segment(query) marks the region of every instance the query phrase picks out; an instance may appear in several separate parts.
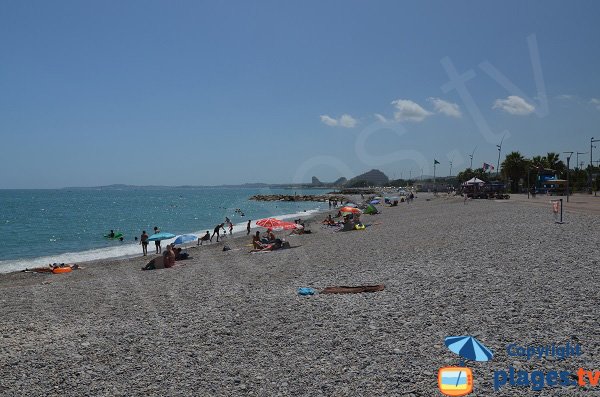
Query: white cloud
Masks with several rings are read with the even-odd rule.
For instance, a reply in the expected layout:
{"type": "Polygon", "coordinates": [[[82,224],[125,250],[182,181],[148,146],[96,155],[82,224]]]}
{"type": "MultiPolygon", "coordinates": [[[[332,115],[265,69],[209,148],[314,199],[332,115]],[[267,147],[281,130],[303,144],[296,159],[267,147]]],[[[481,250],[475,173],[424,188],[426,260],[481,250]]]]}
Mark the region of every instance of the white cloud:
{"type": "Polygon", "coordinates": [[[596,98],[592,98],[590,101],[590,105],[591,104],[598,110],[600,110],[600,100],[596,98]]]}
{"type": "Polygon", "coordinates": [[[513,115],[527,115],[532,113],[535,109],[535,107],[528,103],[522,98],[518,96],[509,96],[505,99],[498,99],[494,102],[493,109],[499,109],[513,115]]]}
{"type": "Polygon", "coordinates": [[[338,125],[338,121],[335,119],[327,115],[321,115],[320,118],[323,123],[329,126],[336,126],[338,125]]]}
{"type": "Polygon", "coordinates": [[[387,118],[380,114],[376,113],[374,115],[375,117],[379,122],[386,123],[388,122],[387,118]]]}
{"type": "Polygon", "coordinates": [[[320,118],[323,123],[329,126],[337,127],[352,128],[356,126],[358,122],[352,116],[347,114],[344,114],[338,119],[333,118],[328,115],[321,115],[320,118]]]}
{"type": "Polygon", "coordinates": [[[577,99],[575,95],[567,94],[560,94],[562,95],[557,95],[555,98],[559,100],[563,100],[565,101],[577,99]]]}
{"type": "Polygon", "coordinates": [[[351,116],[347,114],[343,114],[340,118],[339,121],[339,125],[342,127],[348,128],[352,128],[356,126],[357,122],[358,121],[351,116]]]}
{"type": "Polygon", "coordinates": [[[426,110],[416,103],[410,100],[403,99],[399,99],[391,102],[391,104],[395,106],[396,110],[394,117],[396,121],[408,121],[419,122],[424,120],[424,119],[429,116],[433,114],[426,110]]]}
{"type": "Polygon", "coordinates": [[[445,101],[439,98],[430,97],[429,100],[433,105],[435,109],[438,113],[441,113],[451,117],[459,118],[463,116],[461,112],[458,104],[453,103],[445,101]]]}

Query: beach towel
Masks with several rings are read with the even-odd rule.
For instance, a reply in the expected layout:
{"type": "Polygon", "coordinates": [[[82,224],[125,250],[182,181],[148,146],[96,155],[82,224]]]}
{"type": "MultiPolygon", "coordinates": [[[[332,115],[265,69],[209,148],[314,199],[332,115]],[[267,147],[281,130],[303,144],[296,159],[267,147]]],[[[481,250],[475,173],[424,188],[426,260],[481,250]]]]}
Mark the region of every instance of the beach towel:
{"type": "Polygon", "coordinates": [[[351,286],[337,286],[327,287],[319,292],[325,294],[350,293],[378,292],[384,290],[384,284],[380,284],[378,285],[351,286]]]}

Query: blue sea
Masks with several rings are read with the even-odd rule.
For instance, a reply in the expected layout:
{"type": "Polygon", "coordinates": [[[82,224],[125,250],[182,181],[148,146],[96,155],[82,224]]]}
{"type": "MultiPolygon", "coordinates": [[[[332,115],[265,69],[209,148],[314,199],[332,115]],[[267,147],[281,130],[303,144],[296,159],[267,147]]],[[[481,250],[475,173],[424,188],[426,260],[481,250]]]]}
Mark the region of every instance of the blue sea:
{"type": "Polygon", "coordinates": [[[323,194],[330,190],[316,189],[303,190],[273,189],[184,187],[180,188],[138,188],[126,187],[121,189],[107,188],[39,190],[0,190],[0,272],[4,273],[58,262],[73,263],[91,260],[141,255],[141,246],[133,239],[140,236],[143,229],[152,235],[154,225],[162,231],[177,234],[203,234],[228,217],[234,224],[234,232],[246,231],[246,221],[265,218],[295,219],[326,209],[328,203],[310,202],[261,202],[248,200],[254,194],[323,194]],[[103,237],[112,230],[124,234],[124,241],[110,240],[103,237]],[[240,209],[244,216],[235,210],[240,209]]]}

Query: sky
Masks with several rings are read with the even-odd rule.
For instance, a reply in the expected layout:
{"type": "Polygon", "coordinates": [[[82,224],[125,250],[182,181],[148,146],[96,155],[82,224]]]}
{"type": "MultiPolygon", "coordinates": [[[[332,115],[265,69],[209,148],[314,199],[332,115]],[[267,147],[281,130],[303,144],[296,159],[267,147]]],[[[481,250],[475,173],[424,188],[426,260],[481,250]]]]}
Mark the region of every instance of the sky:
{"type": "MultiPolygon", "coordinates": [[[[553,152],[589,152],[578,157],[589,164],[590,137],[600,138],[600,23],[600,1],[376,1],[22,1],[0,1],[0,137],[3,149],[0,188],[52,188],[117,184],[148,185],[212,185],[257,182],[275,183],[310,182],[313,175],[324,181],[353,176],[376,167],[392,178],[413,178],[434,173],[433,162],[437,159],[436,176],[454,174],[471,165],[498,164],[498,144],[502,143],[501,157],[514,150],[528,157],[553,152]]],[[[600,159],[600,146],[593,152],[594,160],[600,159]]]]}

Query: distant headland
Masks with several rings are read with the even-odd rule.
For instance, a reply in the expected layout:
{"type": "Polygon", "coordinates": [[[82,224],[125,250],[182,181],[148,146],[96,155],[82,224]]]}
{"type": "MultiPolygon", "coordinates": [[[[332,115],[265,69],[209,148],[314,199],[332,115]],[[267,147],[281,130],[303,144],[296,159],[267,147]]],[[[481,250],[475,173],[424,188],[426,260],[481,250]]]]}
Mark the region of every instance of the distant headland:
{"type": "Polygon", "coordinates": [[[139,185],[118,184],[90,187],[66,187],[61,189],[72,190],[92,189],[113,190],[152,189],[159,190],[177,188],[183,189],[188,188],[192,189],[197,188],[246,188],[259,189],[263,188],[292,189],[331,188],[351,188],[373,186],[384,186],[391,181],[381,170],[373,169],[369,171],[348,179],[343,176],[332,182],[322,182],[314,175],[310,183],[285,183],[279,184],[259,183],[230,184],[216,185],[188,185],[172,186],[150,185],[139,186],[139,185]]]}

